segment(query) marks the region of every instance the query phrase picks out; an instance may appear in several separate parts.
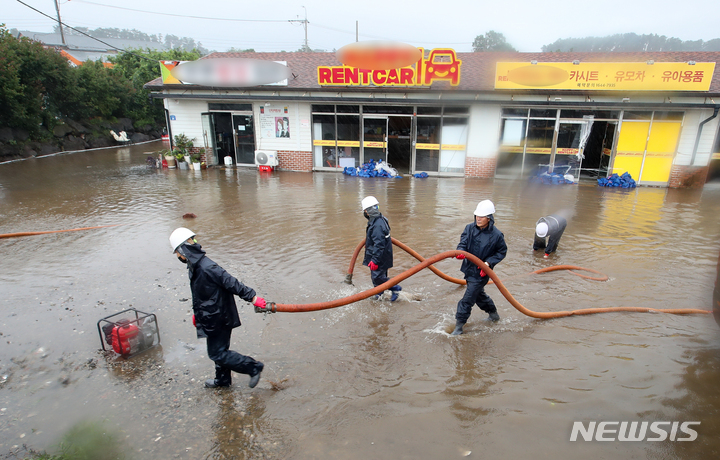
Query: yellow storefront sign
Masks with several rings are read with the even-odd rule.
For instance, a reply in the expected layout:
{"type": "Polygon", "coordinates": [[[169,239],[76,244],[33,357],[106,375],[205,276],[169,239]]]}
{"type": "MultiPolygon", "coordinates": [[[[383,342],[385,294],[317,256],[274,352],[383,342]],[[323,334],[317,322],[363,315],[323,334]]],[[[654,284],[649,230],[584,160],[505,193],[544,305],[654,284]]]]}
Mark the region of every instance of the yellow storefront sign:
{"type": "MultiPolygon", "coordinates": [[[[527,147],[525,151],[528,154],[551,154],[553,149],[549,148],[539,148],[527,147]]],[[[577,155],[580,149],[572,148],[559,148],[555,151],[557,155],[577,155]]],[[[512,153],[523,153],[523,146],[503,146],[501,148],[503,152],[512,153]]]]}
{"type": "MultiPolygon", "coordinates": [[[[313,145],[318,146],[327,146],[350,147],[360,147],[360,141],[351,141],[319,140],[313,140],[313,145]]],[[[369,146],[367,142],[366,141],[365,146],[369,146]]]]}
{"type": "Polygon", "coordinates": [[[373,148],[384,148],[386,145],[386,143],[382,142],[364,142],[364,147],[373,148]]]}
{"type": "Polygon", "coordinates": [[[708,91],[712,80],[715,66],[715,62],[699,62],[692,65],[685,62],[681,63],[658,62],[651,64],[644,62],[592,62],[575,64],[571,63],[539,62],[535,64],[528,62],[498,62],[496,66],[495,89],[543,89],[613,91],[625,90],[640,91],[708,91]]]}

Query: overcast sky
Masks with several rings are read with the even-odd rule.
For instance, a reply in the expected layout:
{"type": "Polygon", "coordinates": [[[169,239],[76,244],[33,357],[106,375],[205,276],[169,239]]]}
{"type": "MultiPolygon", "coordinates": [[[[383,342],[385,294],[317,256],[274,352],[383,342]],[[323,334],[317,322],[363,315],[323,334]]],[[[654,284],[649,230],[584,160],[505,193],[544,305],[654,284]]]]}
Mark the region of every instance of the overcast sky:
{"type": "MultiPolygon", "coordinates": [[[[310,48],[331,51],[355,40],[355,22],[359,20],[359,40],[385,39],[399,41],[423,48],[450,47],[460,52],[471,51],[474,38],[491,30],[503,33],[510,44],[520,51],[535,52],[559,38],[602,36],[618,33],[656,34],[688,40],[720,38],[720,2],[716,0],[613,0],[572,2],[567,0],[445,0],[441,1],[419,0],[293,0],[242,0],[59,0],[62,21],[71,26],[137,29],[148,34],[169,34],[192,37],[211,50],[224,51],[230,48],[253,48],[257,51],[295,51],[303,45],[304,31],[302,23],[292,23],[287,21],[308,18],[308,40],[310,48]]],[[[0,0],[0,22],[11,28],[41,32],[52,32],[52,21],[14,0],[0,0]]],[[[56,16],[54,0],[22,0],[52,17],[56,16]]]]}

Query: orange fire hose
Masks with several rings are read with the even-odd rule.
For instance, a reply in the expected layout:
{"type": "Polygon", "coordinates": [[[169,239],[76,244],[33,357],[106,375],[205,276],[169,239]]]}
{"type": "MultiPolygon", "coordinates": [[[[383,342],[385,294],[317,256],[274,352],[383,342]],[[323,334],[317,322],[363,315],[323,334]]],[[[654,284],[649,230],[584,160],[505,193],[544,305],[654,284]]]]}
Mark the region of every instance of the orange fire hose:
{"type": "MultiPolygon", "coordinates": [[[[466,258],[484,270],[512,306],[522,313],[533,318],[546,319],[589,314],[616,312],[655,312],[675,314],[709,314],[713,311],[697,309],[659,309],[640,307],[622,307],[592,308],[569,311],[545,312],[536,312],[528,309],[518,302],[510,293],[493,270],[488,267],[486,263],[468,252],[458,250],[446,251],[425,259],[400,242],[393,238],[393,242],[422,262],[396,276],[381,285],[357,294],[332,301],[308,304],[282,304],[271,302],[263,309],[256,307],[255,312],[305,312],[316,311],[338,307],[362,300],[374,295],[379,294],[424,269],[430,267],[432,271],[447,280],[459,284],[465,284],[463,280],[449,277],[431,265],[447,258],[453,258],[460,254],[464,254],[466,258]]],[[[540,273],[562,269],[573,270],[583,270],[602,275],[602,277],[591,277],[575,273],[577,275],[591,280],[606,281],[608,277],[594,270],[573,266],[561,265],[538,270],[531,273],[540,273]]],[[[360,250],[364,244],[364,240],[356,249],[345,282],[351,282],[353,268],[360,250]]]]}
{"type": "Polygon", "coordinates": [[[8,238],[28,236],[57,233],[79,231],[95,229],[112,227],[125,224],[112,224],[114,225],[109,225],[89,227],[78,228],[61,230],[50,231],[28,232],[22,232],[12,233],[0,234],[0,239],[4,238],[8,238]]]}

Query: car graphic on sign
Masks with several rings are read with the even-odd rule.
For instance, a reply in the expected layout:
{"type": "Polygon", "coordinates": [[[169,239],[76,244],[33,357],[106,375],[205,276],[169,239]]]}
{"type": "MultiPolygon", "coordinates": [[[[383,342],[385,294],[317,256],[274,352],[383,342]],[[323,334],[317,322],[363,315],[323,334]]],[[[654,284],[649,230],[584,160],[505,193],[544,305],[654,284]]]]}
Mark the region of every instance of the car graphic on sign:
{"type": "Polygon", "coordinates": [[[429,84],[436,80],[449,80],[452,86],[458,86],[460,79],[460,68],[462,61],[457,58],[454,50],[450,49],[433,49],[425,62],[424,83],[429,84]],[[443,57],[450,57],[450,62],[436,62],[443,57]]]}

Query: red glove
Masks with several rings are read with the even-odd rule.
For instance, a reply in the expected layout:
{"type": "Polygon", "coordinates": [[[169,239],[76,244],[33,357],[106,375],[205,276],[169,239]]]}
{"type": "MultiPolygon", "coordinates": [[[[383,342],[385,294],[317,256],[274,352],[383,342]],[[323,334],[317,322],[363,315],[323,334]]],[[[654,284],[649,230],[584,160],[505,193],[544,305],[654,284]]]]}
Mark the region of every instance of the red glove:
{"type": "Polygon", "coordinates": [[[196,322],[195,316],[193,313],[192,318],[192,320],[193,326],[197,327],[196,322]]]}
{"type": "Polygon", "coordinates": [[[465,259],[465,255],[463,254],[458,254],[457,256],[456,254],[456,259],[462,260],[465,259]]]}
{"type": "Polygon", "coordinates": [[[370,261],[368,265],[369,268],[374,271],[379,269],[377,268],[379,268],[377,264],[376,264],[372,261],[370,261]]]}
{"type": "Polygon", "coordinates": [[[487,275],[482,268],[481,270],[480,268],[480,276],[483,277],[487,276],[487,275]]]}
{"type": "Polygon", "coordinates": [[[266,302],[264,298],[257,296],[255,302],[254,301],[253,305],[260,308],[265,308],[266,306],[266,302]]]}

